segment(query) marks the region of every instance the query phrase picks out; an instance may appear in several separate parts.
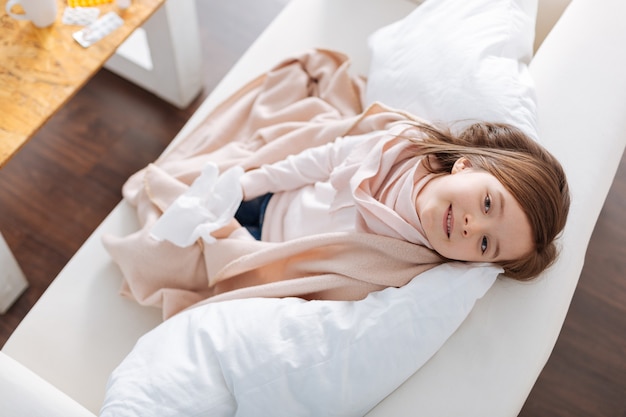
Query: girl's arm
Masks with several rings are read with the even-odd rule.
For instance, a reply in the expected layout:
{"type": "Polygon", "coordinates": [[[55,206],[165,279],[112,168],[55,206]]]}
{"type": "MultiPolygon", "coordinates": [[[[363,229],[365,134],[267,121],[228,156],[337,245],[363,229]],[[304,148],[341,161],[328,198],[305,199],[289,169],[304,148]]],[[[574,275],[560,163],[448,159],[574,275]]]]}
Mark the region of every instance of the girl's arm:
{"type": "Polygon", "coordinates": [[[273,193],[292,190],[300,187],[329,179],[332,170],[344,161],[346,157],[356,144],[363,141],[369,135],[360,135],[341,137],[330,143],[316,147],[309,148],[296,155],[291,155],[284,159],[274,163],[265,165],[247,172],[240,178],[245,201],[267,193],[273,193]]]}
{"type": "MultiPolygon", "coordinates": [[[[340,137],[331,143],[307,149],[296,155],[291,155],[284,159],[272,164],[267,164],[247,172],[240,178],[243,192],[243,200],[249,200],[264,194],[295,189],[314,182],[328,179],[333,168],[343,161],[356,141],[354,136],[340,137]]],[[[221,239],[234,236],[234,232],[240,231],[242,227],[234,217],[230,222],[223,227],[211,233],[214,238],[221,239]]],[[[249,234],[246,238],[252,238],[249,234]]]]}

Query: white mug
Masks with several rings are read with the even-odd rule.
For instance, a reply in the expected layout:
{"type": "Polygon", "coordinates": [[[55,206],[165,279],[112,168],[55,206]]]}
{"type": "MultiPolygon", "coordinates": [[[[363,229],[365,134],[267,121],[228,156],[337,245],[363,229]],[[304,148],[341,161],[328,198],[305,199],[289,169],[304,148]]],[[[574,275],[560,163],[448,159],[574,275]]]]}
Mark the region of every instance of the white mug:
{"type": "Polygon", "coordinates": [[[41,28],[50,26],[54,23],[57,13],[57,0],[8,0],[6,4],[6,12],[13,18],[19,20],[30,20],[36,26],[41,28]],[[13,13],[12,8],[16,5],[20,5],[25,12],[21,14],[13,13]]]}

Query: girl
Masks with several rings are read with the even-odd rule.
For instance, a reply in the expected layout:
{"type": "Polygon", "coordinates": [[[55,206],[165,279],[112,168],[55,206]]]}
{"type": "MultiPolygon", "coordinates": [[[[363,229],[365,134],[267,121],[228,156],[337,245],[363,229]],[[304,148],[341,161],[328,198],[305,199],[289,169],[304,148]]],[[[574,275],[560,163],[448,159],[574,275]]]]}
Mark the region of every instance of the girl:
{"type": "Polygon", "coordinates": [[[404,285],[426,270],[448,260],[494,262],[503,266],[508,276],[529,280],[550,264],[557,254],[553,241],[564,226],[570,200],[562,168],[550,154],[514,127],[480,122],[457,133],[435,128],[413,116],[378,103],[362,108],[363,79],[347,75],[346,57],[331,51],[318,50],[287,60],[233,94],[157,160],[128,179],[123,188],[124,199],[136,209],[141,228],[125,237],[104,236],[103,243],[124,276],[121,293],[143,304],[161,307],[164,319],[196,303],[248,297],[296,297],[327,300],[359,300],[376,290],[404,285]],[[228,203],[229,211],[221,210],[224,195],[201,192],[197,196],[199,213],[175,203],[193,189],[209,165],[225,174],[232,166],[247,171],[228,191],[240,196],[228,203]],[[154,231],[172,220],[167,229],[184,243],[180,245],[154,231]],[[226,219],[212,224],[196,223],[192,215],[206,219],[226,219]],[[241,190],[245,200],[235,220],[229,223],[241,202],[241,190]],[[252,239],[242,224],[262,238],[252,239]],[[167,216],[182,207],[181,216],[167,216]]]}
{"type": "Polygon", "coordinates": [[[322,233],[341,232],[362,232],[402,240],[427,247],[448,260],[497,263],[503,267],[507,276],[520,280],[532,279],[555,260],[557,252],[554,240],[564,227],[570,203],[568,188],[562,167],[552,155],[518,129],[506,124],[476,123],[455,134],[447,129],[438,129],[425,124],[400,122],[381,137],[380,132],[340,138],[326,145],[313,148],[270,165],[246,172],[241,178],[244,200],[231,223],[212,234],[217,238],[244,236],[242,225],[257,239],[272,242],[282,242],[322,233]]]}

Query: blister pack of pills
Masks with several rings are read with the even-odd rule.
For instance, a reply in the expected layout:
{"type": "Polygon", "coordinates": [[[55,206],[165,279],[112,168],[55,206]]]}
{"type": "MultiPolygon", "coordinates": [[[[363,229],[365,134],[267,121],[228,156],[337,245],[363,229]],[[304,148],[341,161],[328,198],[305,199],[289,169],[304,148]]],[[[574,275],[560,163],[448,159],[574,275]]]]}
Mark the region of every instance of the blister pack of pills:
{"type": "Polygon", "coordinates": [[[62,23],[68,25],[76,25],[85,26],[90,24],[96,21],[100,13],[100,9],[93,7],[79,7],[71,8],[69,7],[64,9],[64,11],[62,19],[62,23]]]}
{"type": "Polygon", "coordinates": [[[122,18],[114,12],[109,12],[81,30],[74,33],[73,36],[76,41],[82,46],[86,48],[98,41],[124,24],[124,22],[122,18]]]}

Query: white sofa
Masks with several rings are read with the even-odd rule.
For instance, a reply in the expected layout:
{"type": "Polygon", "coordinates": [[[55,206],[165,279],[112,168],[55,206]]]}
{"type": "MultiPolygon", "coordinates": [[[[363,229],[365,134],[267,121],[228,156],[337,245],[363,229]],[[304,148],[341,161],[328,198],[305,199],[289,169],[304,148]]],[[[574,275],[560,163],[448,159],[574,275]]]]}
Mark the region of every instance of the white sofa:
{"type": "MultiPolygon", "coordinates": [[[[539,130],[545,144],[564,163],[574,198],[570,218],[563,237],[564,247],[558,263],[534,283],[524,285],[500,280],[475,307],[470,316],[427,364],[370,412],[370,416],[410,415],[516,416],[552,350],[564,320],[583,265],[587,245],[626,144],[626,48],[626,30],[620,17],[626,15],[626,3],[620,0],[553,0],[540,0],[536,45],[546,37],[531,64],[539,103],[539,130]]],[[[120,203],[74,256],[8,340],[0,354],[0,402],[3,416],[93,416],[100,409],[108,376],[133,347],[138,338],[161,322],[160,310],[144,308],[117,295],[122,276],[100,243],[102,234],[126,235],[139,227],[133,211],[124,201],[120,203]]],[[[374,30],[407,14],[417,5],[407,0],[292,0],[221,82],[177,137],[189,131],[204,115],[245,82],[290,54],[314,45],[348,52],[356,71],[366,73],[369,57],[364,39],[374,30]],[[359,7],[367,7],[368,13],[358,13],[359,7]],[[348,27],[344,22],[355,16],[348,27]]]]}

